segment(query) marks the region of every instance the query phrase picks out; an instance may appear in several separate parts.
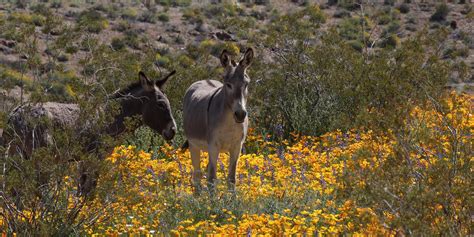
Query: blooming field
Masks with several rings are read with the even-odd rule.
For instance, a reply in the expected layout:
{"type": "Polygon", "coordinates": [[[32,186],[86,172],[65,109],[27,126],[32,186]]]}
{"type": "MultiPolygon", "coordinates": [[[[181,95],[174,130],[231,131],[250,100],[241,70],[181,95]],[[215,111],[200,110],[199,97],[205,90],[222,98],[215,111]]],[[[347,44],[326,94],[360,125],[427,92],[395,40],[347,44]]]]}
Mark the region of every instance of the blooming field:
{"type": "MultiPolygon", "coordinates": [[[[165,232],[177,235],[218,234],[267,234],[274,235],[302,233],[311,234],[325,234],[350,233],[382,235],[394,235],[398,233],[451,233],[470,234],[470,211],[473,203],[468,191],[471,185],[472,161],[472,135],[474,124],[472,113],[472,97],[452,95],[444,105],[432,105],[432,110],[415,109],[407,120],[405,130],[397,133],[389,131],[382,134],[361,129],[344,132],[337,131],[318,137],[295,136],[293,141],[272,142],[266,137],[250,133],[246,143],[247,154],[240,156],[237,173],[237,187],[235,192],[227,192],[225,181],[228,159],[228,155],[221,155],[219,162],[217,190],[213,196],[206,191],[194,195],[191,184],[191,160],[188,153],[166,146],[156,153],[147,153],[130,146],[119,146],[106,160],[106,172],[99,178],[98,189],[96,200],[80,209],[79,219],[92,221],[81,223],[86,233],[113,234],[131,233],[150,234],[165,232]]],[[[207,166],[207,154],[202,154],[203,168],[207,166]]],[[[72,208],[78,197],[70,196],[69,201],[72,208]]],[[[66,183],[75,183],[72,178],[66,177],[66,183]]],[[[70,190],[75,190],[75,185],[69,185],[70,190]]],[[[29,215],[24,219],[35,218],[29,215]]]]}

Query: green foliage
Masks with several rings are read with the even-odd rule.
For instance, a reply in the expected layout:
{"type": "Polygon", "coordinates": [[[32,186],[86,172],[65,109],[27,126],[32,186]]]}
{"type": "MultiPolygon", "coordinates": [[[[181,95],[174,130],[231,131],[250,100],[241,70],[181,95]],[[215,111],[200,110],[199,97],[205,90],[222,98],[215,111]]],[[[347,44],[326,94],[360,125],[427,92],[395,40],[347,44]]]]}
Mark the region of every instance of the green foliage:
{"type": "Polygon", "coordinates": [[[156,59],[156,64],[159,66],[164,66],[168,64],[169,64],[170,60],[168,57],[160,55],[161,54],[156,54],[155,61],[156,59]]]}
{"type": "Polygon", "coordinates": [[[195,8],[189,7],[190,8],[185,8],[183,9],[183,13],[182,17],[186,20],[191,22],[189,23],[202,23],[204,19],[203,14],[202,16],[201,11],[199,8],[195,8]]]}
{"type": "Polygon", "coordinates": [[[93,9],[88,9],[90,10],[82,11],[80,15],[78,21],[78,26],[84,28],[88,31],[92,33],[99,33],[103,30],[107,28],[109,25],[108,20],[103,17],[101,13],[93,9]]]}
{"type": "Polygon", "coordinates": [[[158,0],[157,2],[161,5],[165,6],[182,7],[186,7],[190,6],[192,1],[190,0],[158,0]]]}
{"type": "Polygon", "coordinates": [[[138,16],[138,13],[136,9],[135,8],[127,7],[122,10],[121,15],[122,18],[128,20],[136,20],[138,16]]]}
{"type": "Polygon", "coordinates": [[[367,32],[372,25],[371,20],[366,17],[360,18],[362,17],[353,17],[351,18],[347,18],[343,19],[337,27],[339,34],[344,38],[348,40],[358,40],[365,41],[367,37],[368,32],[367,32]]]}
{"type": "Polygon", "coordinates": [[[157,19],[155,12],[149,11],[150,10],[143,12],[143,14],[137,19],[142,22],[152,23],[156,23],[157,19]]]}
{"type": "Polygon", "coordinates": [[[163,22],[167,22],[171,19],[169,19],[169,15],[166,13],[161,13],[158,15],[158,19],[163,22]]]}
{"type": "Polygon", "coordinates": [[[116,37],[114,38],[113,38],[111,42],[111,46],[112,46],[114,50],[120,50],[124,48],[125,48],[126,44],[122,38],[116,37]]]}
{"type": "Polygon", "coordinates": [[[25,86],[28,88],[30,88],[32,84],[33,80],[31,77],[15,70],[3,67],[0,67],[0,81],[2,85],[3,88],[12,88],[15,86],[25,86]]]}
{"type": "Polygon", "coordinates": [[[338,18],[344,18],[352,16],[350,15],[352,14],[348,11],[344,9],[337,9],[334,14],[333,17],[338,18]]]}
{"type": "Polygon", "coordinates": [[[410,9],[410,6],[408,4],[404,3],[402,4],[401,4],[397,7],[400,12],[401,13],[405,14],[409,13],[410,9]]]}
{"type": "Polygon", "coordinates": [[[363,48],[364,48],[364,44],[358,40],[349,40],[347,43],[354,49],[360,52],[362,52],[363,48]]]}
{"type": "Polygon", "coordinates": [[[239,10],[240,10],[236,5],[232,4],[219,4],[215,5],[212,5],[204,9],[204,13],[207,18],[212,19],[223,17],[236,16],[239,10]]]}
{"type": "Polygon", "coordinates": [[[441,21],[445,21],[447,16],[448,15],[450,10],[448,6],[447,5],[443,3],[444,4],[439,4],[436,8],[435,13],[430,17],[430,21],[441,22],[441,21]]]}
{"type": "MultiPolygon", "coordinates": [[[[363,55],[349,47],[354,47],[356,40],[349,46],[332,31],[321,39],[322,43],[308,47],[303,43],[311,39],[313,33],[307,22],[287,16],[275,23],[266,40],[266,45],[275,50],[276,62],[263,65],[256,63],[257,70],[266,72],[250,76],[258,76],[259,84],[253,93],[258,105],[255,113],[257,124],[271,131],[279,130],[274,126],[280,126],[286,134],[292,131],[301,131],[305,134],[319,134],[336,129],[347,129],[357,125],[377,129],[395,128],[400,125],[405,114],[413,106],[406,103],[407,98],[416,103],[422,103],[428,98],[423,94],[418,93],[420,86],[434,96],[440,93],[447,78],[447,65],[434,55],[430,56],[429,66],[423,66],[425,55],[431,44],[430,37],[419,36],[402,44],[398,50],[383,50],[375,54],[363,55]],[[426,80],[425,74],[433,75],[426,80]],[[400,108],[395,111],[391,108],[400,108]]],[[[357,25],[361,23],[360,19],[346,19],[338,30],[342,37],[352,40],[360,39],[357,25]]],[[[397,38],[391,38],[396,40],[391,45],[398,44],[397,38]]]]}
{"type": "Polygon", "coordinates": [[[387,36],[383,39],[380,45],[380,47],[384,48],[387,47],[395,48],[396,47],[400,44],[400,40],[398,36],[395,34],[391,34],[387,36]]]}

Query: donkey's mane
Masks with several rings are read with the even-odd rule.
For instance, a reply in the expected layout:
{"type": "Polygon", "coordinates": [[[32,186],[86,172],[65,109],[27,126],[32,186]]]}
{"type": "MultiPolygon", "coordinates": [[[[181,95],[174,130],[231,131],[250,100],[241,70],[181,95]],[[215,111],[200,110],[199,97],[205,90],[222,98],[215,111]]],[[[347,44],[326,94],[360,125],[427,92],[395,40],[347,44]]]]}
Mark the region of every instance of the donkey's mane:
{"type": "Polygon", "coordinates": [[[135,82],[122,89],[120,89],[114,92],[109,98],[112,99],[116,99],[121,98],[127,95],[132,93],[134,91],[142,87],[140,82],[135,82]]]}

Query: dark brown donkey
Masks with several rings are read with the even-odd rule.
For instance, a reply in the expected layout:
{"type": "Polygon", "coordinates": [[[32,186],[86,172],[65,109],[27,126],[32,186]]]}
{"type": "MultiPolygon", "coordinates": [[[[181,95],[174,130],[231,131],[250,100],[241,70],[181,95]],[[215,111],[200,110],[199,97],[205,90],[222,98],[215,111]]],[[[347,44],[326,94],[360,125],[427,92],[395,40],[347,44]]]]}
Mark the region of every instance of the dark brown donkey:
{"type": "MultiPolygon", "coordinates": [[[[176,124],[173,117],[169,101],[165,94],[162,91],[162,87],[165,83],[176,71],[172,71],[164,79],[153,81],[147,78],[143,72],[139,72],[139,81],[115,93],[111,97],[112,100],[117,101],[120,106],[120,112],[114,118],[113,122],[101,131],[90,132],[86,132],[88,138],[83,137],[82,133],[79,132],[78,139],[87,139],[89,144],[84,148],[88,152],[92,152],[98,148],[98,134],[103,133],[116,137],[125,131],[126,127],[124,122],[127,117],[140,116],[142,123],[162,135],[165,140],[171,140],[174,136],[176,132],[176,124]]],[[[80,110],[79,105],[50,102],[33,105],[28,104],[17,107],[10,115],[8,122],[9,131],[6,130],[3,139],[9,154],[19,154],[28,160],[34,149],[51,145],[53,145],[52,135],[48,131],[47,127],[26,122],[30,119],[39,120],[46,119],[52,123],[49,124],[59,129],[73,128],[74,131],[79,130],[86,130],[84,124],[78,124],[80,110]]],[[[87,171],[82,171],[79,183],[81,192],[86,193],[90,191],[95,185],[95,178],[88,177],[87,171]]]]}

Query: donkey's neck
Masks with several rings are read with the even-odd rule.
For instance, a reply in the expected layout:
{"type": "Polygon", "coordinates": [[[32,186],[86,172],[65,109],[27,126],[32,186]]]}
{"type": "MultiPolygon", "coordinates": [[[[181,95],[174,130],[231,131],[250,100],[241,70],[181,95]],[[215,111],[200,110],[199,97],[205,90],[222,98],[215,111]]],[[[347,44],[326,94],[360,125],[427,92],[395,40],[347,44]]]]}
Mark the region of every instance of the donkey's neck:
{"type": "MultiPolygon", "coordinates": [[[[118,136],[126,130],[125,121],[126,118],[135,116],[141,114],[144,102],[143,99],[137,98],[120,98],[116,100],[118,100],[120,104],[120,113],[115,116],[114,120],[107,129],[107,133],[112,136],[118,136]]],[[[143,122],[140,118],[140,124],[143,122]]]]}

